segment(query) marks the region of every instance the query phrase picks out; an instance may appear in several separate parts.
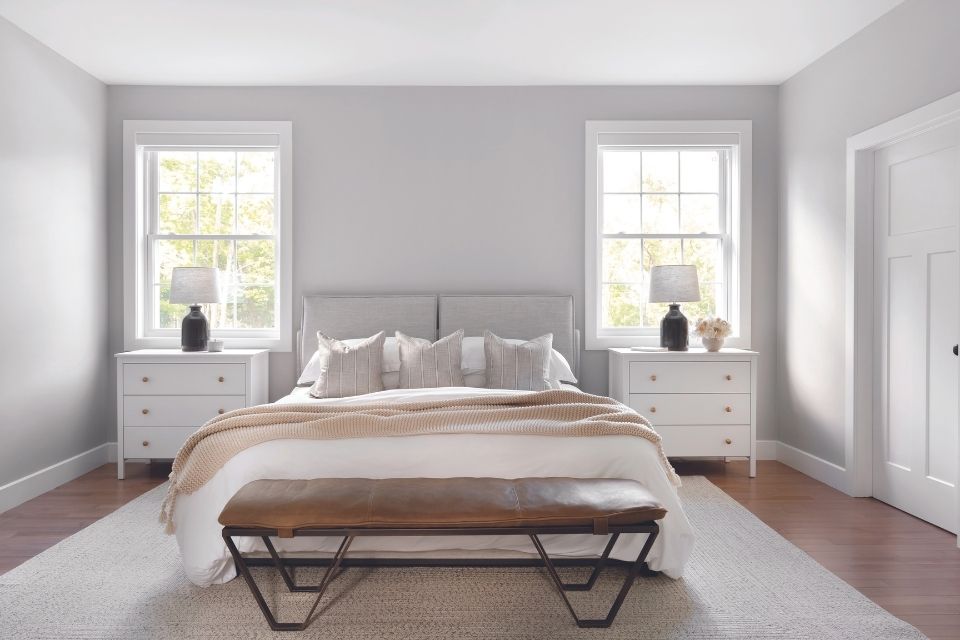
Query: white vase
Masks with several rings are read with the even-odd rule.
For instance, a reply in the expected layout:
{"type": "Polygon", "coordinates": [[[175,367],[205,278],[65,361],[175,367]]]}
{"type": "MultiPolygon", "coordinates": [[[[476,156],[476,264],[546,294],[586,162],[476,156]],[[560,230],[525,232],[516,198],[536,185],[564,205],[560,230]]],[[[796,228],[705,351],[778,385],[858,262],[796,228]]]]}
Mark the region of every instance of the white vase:
{"type": "Polygon", "coordinates": [[[724,343],[724,338],[701,337],[701,340],[704,347],[708,352],[718,352],[722,347],[724,343]]]}

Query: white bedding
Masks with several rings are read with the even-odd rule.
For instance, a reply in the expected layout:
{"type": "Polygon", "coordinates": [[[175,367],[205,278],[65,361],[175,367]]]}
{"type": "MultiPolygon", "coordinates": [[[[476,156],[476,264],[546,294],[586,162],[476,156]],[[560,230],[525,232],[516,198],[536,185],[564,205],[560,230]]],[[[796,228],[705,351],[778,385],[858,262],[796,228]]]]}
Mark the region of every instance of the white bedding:
{"type": "MultiPolygon", "coordinates": [[[[294,479],[321,477],[443,477],[466,476],[511,477],[538,476],[608,477],[638,480],[654,493],[669,511],[661,524],[661,534],[648,556],[649,567],[679,579],[693,548],[694,535],[676,494],[659,460],[655,445],[646,439],[628,436],[577,437],[561,438],[526,435],[436,434],[420,436],[367,438],[336,440],[272,440],[242,451],[221,468],[210,481],[193,494],[179,496],[174,510],[175,531],[187,577],[200,587],[228,581],[236,575],[234,565],[223,542],[217,518],[225,503],[244,485],[259,478],[294,479]]],[[[525,536],[421,537],[366,537],[355,539],[350,554],[400,556],[410,553],[435,557],[455,557],[472,553],[487,557],[506,552],[535,553],[525,536]]],[[[391,390],[350,398],[318,400],[310,397],[306,388],[297,388],[277,403],[317,402],[350,405],[378,399],[449,398],[501,393],[505,391],[458,387],[433,389],[391,390]]],[[[598,555],[607,539],[602,536],[543,536],[544,545],[551,554],[566,556],[598,555]]],[[[307,537],[276,541],[283,551],[334,551],[339,540],[333,538],[307,537]]],[[[623,560],[635,560],[646,534],[623,535],[611,556],[623,560]]],[[[237,539],[239,549],[244,552],[264,549],[258,539],[237,539]]]]}

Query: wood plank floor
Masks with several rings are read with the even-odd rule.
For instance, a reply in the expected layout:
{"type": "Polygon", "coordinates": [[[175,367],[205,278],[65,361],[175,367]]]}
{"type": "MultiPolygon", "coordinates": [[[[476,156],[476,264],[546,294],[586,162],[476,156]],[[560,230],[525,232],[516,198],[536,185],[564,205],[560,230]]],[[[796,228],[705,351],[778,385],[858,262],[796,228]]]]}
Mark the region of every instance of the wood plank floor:
{"type": "Polygon", "coordinates": [[[813,557],[821,564],[896,616],[909,622],[935,640],[960,640],[960,550],[954,535],[871,498],[852,498],[778,462],[766,461],[759,462],[758,477],[752,480],[747,475],[746,463],[737,462],[691,461],[676,464],[680,475],[704,475],[780,534],[813,557]]]}
{"type": "MultiPolygon", "coordinates": [[[[955,536],[872,499],[853,499],[777,462],[760,461],[758,479],[749,480],[745,462],[679,462],[676,469],[683,475],[704,475],[815,560],[894,614],[911,623],[935,640],[960,640],[960,555],[955,536]]],[[[164,481],[170,467],[128,464],[126,481],[116,481],[114,465],[107,465],[0,515],[0,574],[11,569],[164,481]]]]}

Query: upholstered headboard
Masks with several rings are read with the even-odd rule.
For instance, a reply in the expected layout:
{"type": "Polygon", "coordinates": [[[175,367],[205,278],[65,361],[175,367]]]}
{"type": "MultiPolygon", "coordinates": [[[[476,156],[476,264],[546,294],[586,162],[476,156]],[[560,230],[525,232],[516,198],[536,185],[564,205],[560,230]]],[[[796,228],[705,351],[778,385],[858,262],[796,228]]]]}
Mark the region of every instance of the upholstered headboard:
{"type": "Polygon", "coordinates": [[[467,336],[480,336],[487,329],[504,338],[531,339],[547,333],[553,333],[553,345],[568,361],[575,375],[579,376],[580,360],[580,334],[575,328],[573,296],[567,295],[370,295],[304,295],[302,315],[297,347],[297,376],[317,349],[316,336],[317,331],[338,339],[367,337],[383,330],[390,336],[399,330],[409,335],[432,340],[462,328],[467,336]]]}
{"type": "Polygon", "coordinates": [[[321,330],[325,335],[340,339],[368,337],[382,330],[390,337],[398,330],[408,335],[433,340],[437,340],[437,295],[306,295],[303,299],[302,316],[297,348],[297,376],[317,349],[316,333],[321,330]]]}
{"type": "Polygon", "coordinates": [[[439,335],[446,335],[461,328],[465,330],[465,336],[481,336],[486,328],[501,337],[530,340],[546,333],[553,333],[553,347],[567,359],[575,375],[579,376],[579,358],[580,354],[579,333],[575,328],[574,298],[569,295],[441,295],[439,299],[439,335]]]}

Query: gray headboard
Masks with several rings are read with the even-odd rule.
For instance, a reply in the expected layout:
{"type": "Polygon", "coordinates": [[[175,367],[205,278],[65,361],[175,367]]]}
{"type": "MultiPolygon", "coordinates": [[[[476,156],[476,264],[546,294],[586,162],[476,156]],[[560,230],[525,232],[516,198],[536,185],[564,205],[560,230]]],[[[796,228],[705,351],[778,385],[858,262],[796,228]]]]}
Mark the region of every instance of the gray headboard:
{"type": "Polygon", "coordinates": [[[546,333],[553,333],[553,347],[567,359],[575,375],[579,376],[579,358],[580,354],[579,333],[575,328],[574,299],[569,295],[445,295],[439,297],[439,335],[446,335],[461,328],[465,330],[465,336],[480,336],[486,328],[501,337],[530,340],[546,333]]]}
{"type": "Polygon", "coordinates": [[[433,340],[437,340],[437,295],[306,295],[303,299],[302,317],[297,349],[297,376],[317,349],[316,334],[320,330],[326,335],[340,339],[368,337],[382,330],[390,337],[398,330],[408,335],[433,340]]]}
{"type": "Polygon", "coordinates": [[[567,295],[366,295],[306,295],[303,299],[303,309],[297,347],[297,372],[298,376],[316,349],[316,332],[320,331],[329,336],[342,339],[366,337],[383,330],[389,336],[398,330],[412,336],[433,340],[462,328],[467,336],[480,336],[486,328],[504,338],[531,339],[547,333],[553,333],[553,346],[568,360],[575,375],[580,376],[580,334],[575,328],[574,297],[567,295]]]}

